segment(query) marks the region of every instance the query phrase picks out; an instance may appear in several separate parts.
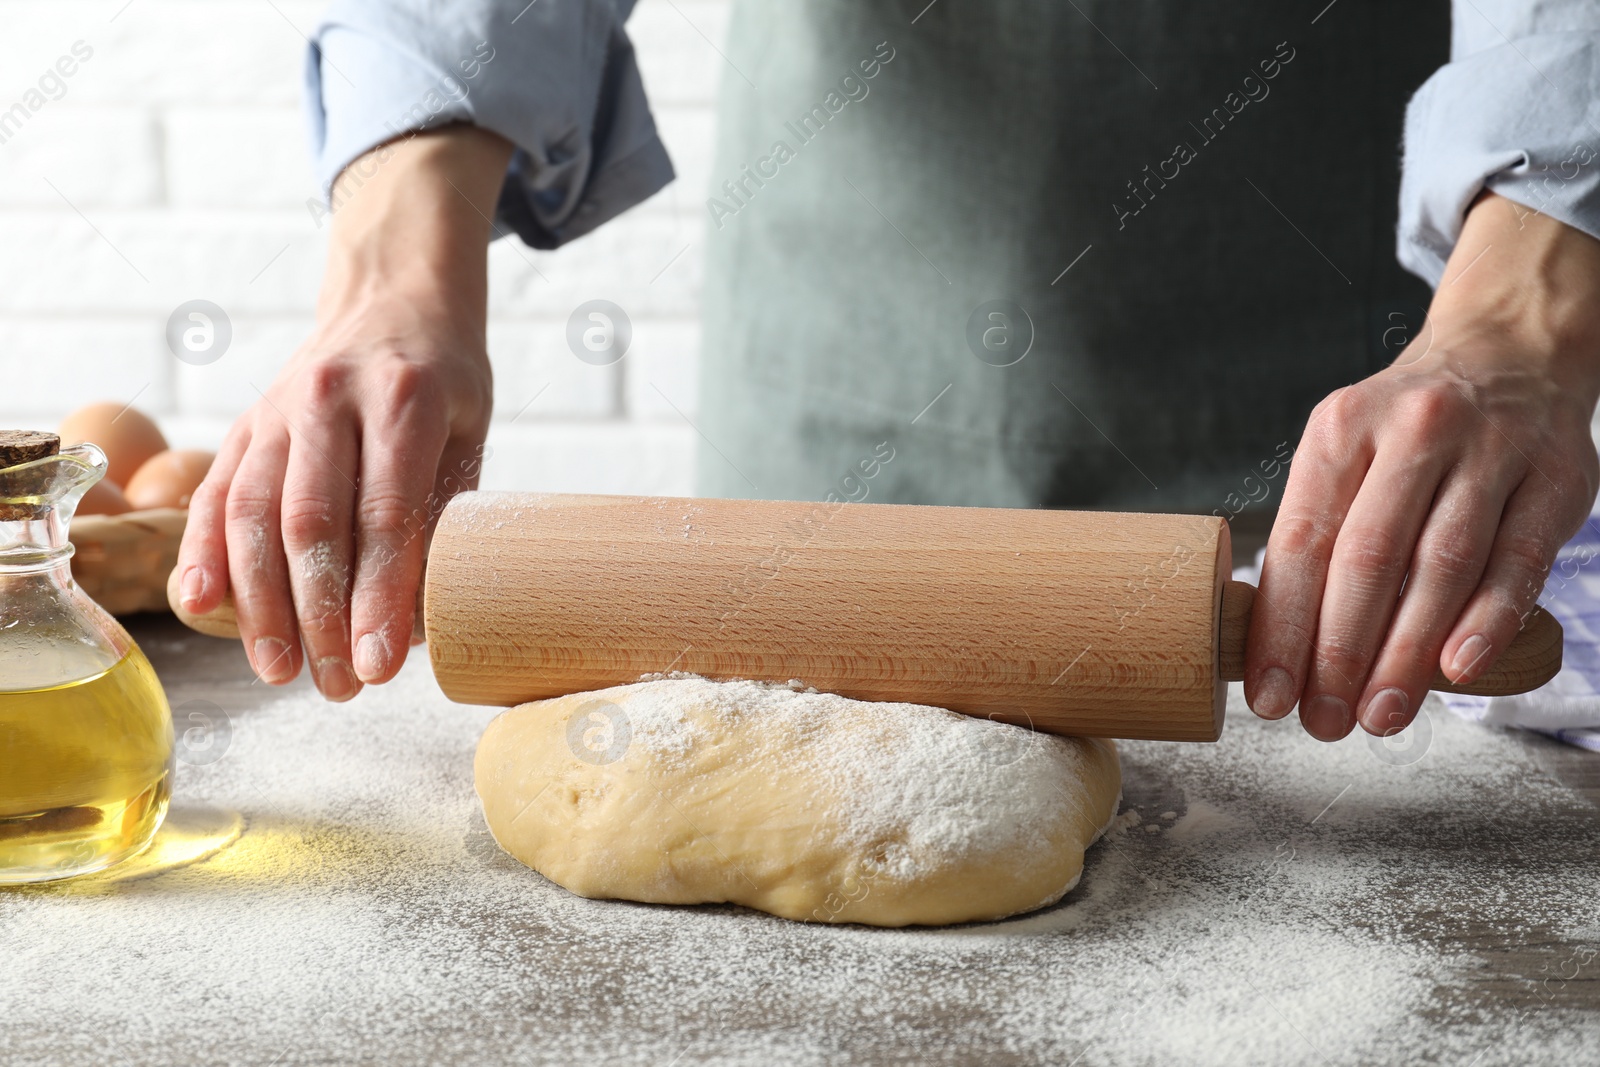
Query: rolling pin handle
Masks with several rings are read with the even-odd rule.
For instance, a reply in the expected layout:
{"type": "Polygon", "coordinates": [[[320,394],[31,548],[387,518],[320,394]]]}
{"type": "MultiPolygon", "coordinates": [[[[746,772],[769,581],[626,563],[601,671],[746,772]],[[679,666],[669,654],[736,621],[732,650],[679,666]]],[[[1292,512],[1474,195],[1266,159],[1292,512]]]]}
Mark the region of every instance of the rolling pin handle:
{"type": "Polygon", "coordinates": [[[237,640],[240,636],[231,588],[218,607],[203,615],[196,615],[183,608],[179,588],[179,572],[175,567],[168,579],[166,589],[169,606],[178,619],[191,629],[206,635],[237,640]]]}
{"type": "MultiPolygon", "coordinates": [[[[180,621],[193,630],[206,635],[236,640],[241,636],[238,628],[235,602],[230,588],[217,608],[203,615],[196,615],[183,608],[180,595],[178,570],[174,569],[167,582],[167,597],[170,608],[180,621]]],[[[422,586],[419,586],[417,607],[411,640],[412,645],[422,644],[423,638],[422,586]]]]}
{"type": "MultiPolygon", "coordinates": [[[[1563,631],[1558,621],[1542,608],[1535,607],[1527,616],[1512,643],[1489,668],[1474,682],[1458,686],[1437,669],[1429,688],[1435,691],[1486,696],[1516,694],[1530,691],[1548,682],[1561,668],[1563,648],[1563,631]]],[[[1219,620],[1219,672],[1225,681],[1243,681],[1246,642],[1257,589],[1247,583],[1229,580],[1224,584],[1219,620]]]]}

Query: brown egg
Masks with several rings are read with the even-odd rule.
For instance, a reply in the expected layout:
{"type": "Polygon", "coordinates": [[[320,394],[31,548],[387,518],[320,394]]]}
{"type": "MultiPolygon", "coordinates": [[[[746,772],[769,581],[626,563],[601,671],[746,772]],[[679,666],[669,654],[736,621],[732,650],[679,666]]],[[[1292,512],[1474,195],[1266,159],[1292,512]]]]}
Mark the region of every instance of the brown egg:
{"type": "Polygon", "coordinates": [[[108,479],[102,479],[91,487],[82,497],[75,513],[80,516],[87,515],[117,515],[125,513],[131,509],[122,491],[108,479]]]}
{"type": "Polygon", "coordinates": [[[156,424],[146,416],[130,407],[114,402],[104,402],[89,405],[74,412],[62,421],[59,431],[63,447],[90,441],[104,450],[108,460],[108,471],[105,480],[125,489],[134,473],[153,456],[167,449],[168,445],[156,424]]]}
{"type": "Polygon", "coordinates": [[[201,483],[215,458],[215,453],[197,450],[168,450],[153,456],[135,472],[124,490],[129,506],[136,510],[159,508],[187,508],[194,491],[201,483]]]}

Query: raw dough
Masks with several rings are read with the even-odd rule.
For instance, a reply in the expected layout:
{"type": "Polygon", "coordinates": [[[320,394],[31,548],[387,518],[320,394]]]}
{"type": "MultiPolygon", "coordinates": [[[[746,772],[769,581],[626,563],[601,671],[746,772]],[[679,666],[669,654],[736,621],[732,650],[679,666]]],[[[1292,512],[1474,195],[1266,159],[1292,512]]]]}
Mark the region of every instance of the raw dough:
{"type": "Polygon", "coordinates": [[[792,919],[894,926],[998,919],[1053,904],[1079,881],[1084,851],[1113,821],[1120,801],[1120,769],[1112,741],[1051,736],[927,706],[859,701],[799,688],[676,676],[522,705],[496,718],[476,750],[475,779],[490,830],[506,852],[580,896],[680,904],[730,901],[792,919]]]}

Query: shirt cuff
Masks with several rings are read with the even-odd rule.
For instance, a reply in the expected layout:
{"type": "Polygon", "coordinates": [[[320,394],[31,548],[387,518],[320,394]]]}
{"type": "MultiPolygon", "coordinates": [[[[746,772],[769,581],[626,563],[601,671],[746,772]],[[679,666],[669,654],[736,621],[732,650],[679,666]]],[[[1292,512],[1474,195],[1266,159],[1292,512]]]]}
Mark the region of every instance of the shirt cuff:
{"type": "Polygon", "coordinates": [[[622,20],[632,4],[596,4],[589,0],[545,0],[537,5],[466,0],[452,6],[450,19],[442,21],[427,0],[337,0],[311,36],[305,71],[307,117],[316,176],[325,200],[337,176],[354,160],[381,144],[452,123],[469,122],[504,136],[516,147],[498,200],[496,236],[509,229],[533,247],[551,249],[586,233],[652,195],[675,176],[657,133],[622,20]]]}
{"type": "Polygon", "coordinates": [[[1441,68],[1417,92],[1407,108],[1397,247],[1400,264],[1436,286],[1460,234],[1468,207],[1484,188],[1598,238],[1600,233],[1600,34],[1553,33],[1529,36],[1466,56],[1441,68]]]}

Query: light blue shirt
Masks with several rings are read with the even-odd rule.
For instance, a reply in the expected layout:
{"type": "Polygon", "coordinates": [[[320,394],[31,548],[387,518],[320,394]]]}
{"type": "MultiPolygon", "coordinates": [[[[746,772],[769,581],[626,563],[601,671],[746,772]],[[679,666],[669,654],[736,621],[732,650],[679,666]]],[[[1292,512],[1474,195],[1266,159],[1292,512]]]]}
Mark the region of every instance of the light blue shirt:
{"type": "Polygon", "coordinates": [[[498,222],[536,248],[553,248],[582,235],[659,190],[674,177],[672,167],[654,127],[631,45],[622,28],[634,0],[335,0],[314,31],[306,66],[307,103],[315,168],[325,195],[343,169],[370,149],[414,131],[467,121],[500,134],[516,147],[497,209],[498,222]]]}
{"type": "Polygon", "coordinates": [[[1460,232],[1467,207],[1484,188],[1599,238],[1600,234],[1600,0],[1454,0],[1452,58],[1416,92],[1407,110],[1397,250],[1402,265],[1437,286],[1460,232]]]}
{"type": "MultiPolygon", "coordinates": [[[[372,148],[412,131],[468,121],[500,134],[517,146],[498,209],[499,222],[536,248],[552,248],[582,235],[659,190],[674,174],[655,129],[624,23],[634,0],[335,0],[313,34],[306,71],[314,163],[324,192],[347,165],[372,148]]],[[[1407,110],[1397,243],[1400,263],[1437,285],[1472,199],[1485,188],[1600,239],[1600,0],[1455,0],[1452,58],[1417,91],[1407,110]]]]}

